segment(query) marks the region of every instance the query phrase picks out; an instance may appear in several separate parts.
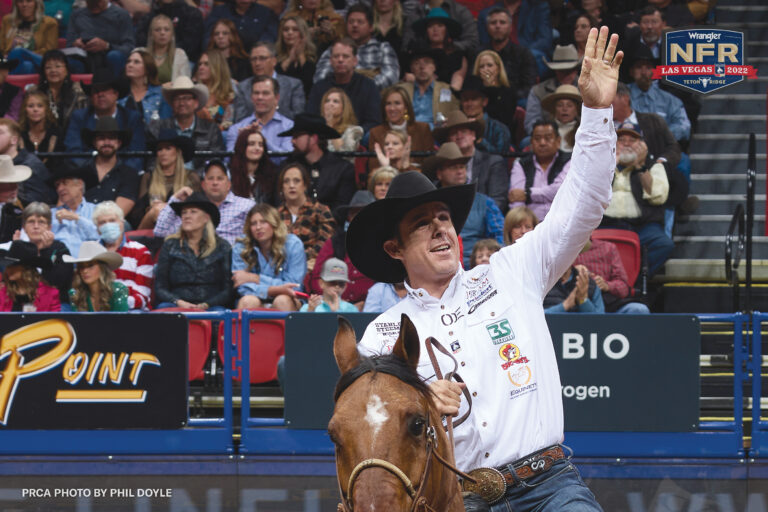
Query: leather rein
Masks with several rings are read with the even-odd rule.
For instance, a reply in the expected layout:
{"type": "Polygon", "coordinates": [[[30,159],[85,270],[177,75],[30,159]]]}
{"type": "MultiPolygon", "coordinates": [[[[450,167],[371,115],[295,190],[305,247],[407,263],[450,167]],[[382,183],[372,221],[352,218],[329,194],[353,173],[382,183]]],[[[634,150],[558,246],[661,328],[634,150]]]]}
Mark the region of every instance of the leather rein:
{"type": "MultiPolygon", "coordinates": [[[[388,471],[400,480],[412,501],[409,511],[439,512],[427,503],[427,499],[424,495],[426,484],[432,465],[432,458],[436,459],[443,466],[463,479],[476,483],[475,479],[457,468],[438,453],[437,448],[437,434],[435,428],[430,422],[430,414],[427,410],[426,421],[426,427],[424,433],[426,449],[426,463],[417,488],[403,471],[395,465],[383,459],[373,458],[366,459],[357,464],[350,474],[346,494],[338,481],[339,491],[342,501],[337,507],[338,512],[353,512],[352,496],[355,483],[357,479],[364,470],[375,467],[388,471]]],[[[452,359],[455,368],[444,377],[449,380],[453,378],[460,382],[464,382],[456,373],[457,363],[454,357],[435,338],[429,337],[426,344],[428,354],[438,380],[444,378],[432,349],[433,344],[439,351],[452,359]]],[[[454,423],[458,425],[465,421],[471,411],[471,397],[465,387],[463,392],[468,401],[469,407],[468,411],[454,423]]],[[[445,419],[451,444],[453,444],[453,419],[448,415],[445,419]]]]}

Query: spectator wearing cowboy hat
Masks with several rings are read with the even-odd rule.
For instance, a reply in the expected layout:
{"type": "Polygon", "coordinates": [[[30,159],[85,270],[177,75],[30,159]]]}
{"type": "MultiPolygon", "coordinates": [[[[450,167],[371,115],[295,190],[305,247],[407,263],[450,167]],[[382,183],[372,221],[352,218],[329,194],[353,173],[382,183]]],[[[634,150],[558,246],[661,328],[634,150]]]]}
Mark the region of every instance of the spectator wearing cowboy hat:
{"type": "MultiPolygon", "coordinates": [[[[215,122],[199,118],[195,113],[207,105],[208,98],[208,88],[202,84],[194,84],[190,78],[185,76],[179,76],[173,81],[162,86],[162,95],[166,102],[172,107],[173,115],[170,119],[161,119],[150,122],[147,130],[150,138],[157,138],[162,130],[174,130],[178,135],[192,138],[194,151],[225,151],[225,145],[221,132],[215,122]]],[[[189,162],[187,168],[201,171],[209,157],[201,156],[195,158],[185,155],[185,162],[189,162]]]]}
{"type": "Polygon", "coordinates": [[[531,139],[531,146],[532,152],[516,160],[511,170],[508,196],[510,209],[520,206],[528,206],[534,213],[539,220],[543,220],[550,210],[552,203],[570,168],[571,153],[559,151],[561,143],[557,123],[552,120],[535,122],[531,139]]]}
{"type": "Polygon", "coordinates": [[[424,18],[417,20],[411,25],[414,33],[419,36],[406,47],[410,50],[425,47],[432,50],[435,61],[436,71],[438,80],[449,83],[454,90],[460,89],[468,69],[468,52],[457,47],[453,42],[461,37],[462,26],[458,23],[441,7],[432,7],[424,18]]]}
{"type": "Polygon", "coordinates": [[[547,79],[532,87],[526,103],[526,113],[524,123],[526,133],[531,134],[535,122],[544,118],[544,112],[541,103],[545,96],[556,91],[557,87],[565,84],[576,85],[578,79],[580,64],[578,53],[574,45],[570,44],[566,46],[556,45],[551,62],[543,59],[547,67],[554,72],[555,76],[547,79]]]}
{"type": "Polygon", "coordinates": [[[476,142],[477,147],[484,151],[491,153],[505,153],[509,151],[511,144],[511,134],[509,129],[505,124],[490,117],[485,110],[488,104],[488,98],[485,87],[480,77],[471,74],[465,80],[462,88],[458,95],[460,99],[461,110],[469,120],[479,121],[483,124],[482,138],[476,142]]]}
{"type": "Polygon", "coordinates": [[[419,29],[424,29],[422,24],[430,12],[437,7],[447,13],[451,20],[460,27],[460,31],[453,40],[453,46],[469,55],[474,54],[479,46],[477,24],[471,10],[455,0],[429,0],[412,3],[407,1],[403,7],[404,30],[402,48],[411,48],[418,39],[419,29]]]}
{"type": "Polygon", "coordinates": [[[85,241],[80,247],[76,258],[69,255],[64,255],[64,262],[69,263],[75,263],[77,268],[70,293],[70,298],[72,305],[76,311],[97,312],[123,312],[131,310],[128,303],[129,291],[126,285],[116,280],[114,271],[122,265],[124,259],[120,254],[108,250],[97,241],[85,241]]]}
{"type": "MultiPolygon", "coordinates": [[[[130,151],[144,151],[146,144],[142,118],[136,111],[128,110],[116,104],[121,94],[122,84],[108,68],[97,68],[94,73],[91,84],[83,86],[90,99],[91,104],[87,108],[75,110],[71,115],[64,142],[67,152],[85,152],[87,149],[82,138],[83,129],[88,128],[93,130],[99,117],[106,116],[113,117],[117,122],[120,129],[132,134],[130,142],[124,149],[130,151]]],[[[143,169],[144,165],[140,158],[129,158],[125,163],[136,169],[143,169]]],[[[80,163],[85,163],[81,158],[80,163]]]]}
{"type": "Polygon", "coordinates": [[[0,55],[0,117],[9,118],[18,122],[23,95],[23,92],[21,88],[7,82],[8,74],[18,66],[19,62],[17,59],[8,59],[7,57],[0,55]]]}
{"type": "Polygon", "coordinates": [[[158,260],[155,270],[155,292],[158,308],[177,307],[200,310],[222,310],[231,305],[232,299],[232,249],[229,243],[217,235],[215,230],[220,220],[219,208],[201,193],[193,193],[184,200],[172,204],[171,208],[182,221],[177,232],[167,237],[159,253],[158,260]]]}
{"type": "Polygon", "coordinates": [[[60,311],[61,307],[58,290],[45,282],[38,269],[47,269],[51,267],[51,261],[38,255],[37,247],[29,242],[18,240],[11,242],[9,249],[0,251],[0,263],[4,269],[0,286],[0,312],[43,312],[60,311]]]}
{"type": "Polygon", "coordinates": [[[79,167],[72,163],[68,162],[59,167],[49,180],[50,184],[55,187],[58,197],[57,206],[52,209],[52,222],[51,229],[56,239],[64,243],[68,248],[71,254],[77,254],[83,241],[99,239],[98,231],[92,220],[93,211],[96,205],[85,200],[84,195],[87,188],[95,183],[96,179],[92,171],[83,167],[79,167]]]}
{"type": "Polygon", "coordinates": [[[421,48],[410,53],[410,73],[405,74],[402,82],[397,85],[407,92],[412,104],[416,121],[427,123],[431,129],[441,124],[449,112],[460,109],[458,100],[452,92],[449,84],[438,80],[436,76],[436,56],[430,48],[421,48]]]}
{"type": "MultiPolygon", "coordinates": [[[[216,230],[216,234],[234,246],[236,238],[241,236],[247,213],[256,204],[252,199],[236,196],[231,190],[230,173],[225,163],[221,160],[214,159],[208,162],[205,167],[201,184],[202,192],[206,199],[218,208],[219,214],[216,230]]],[[[170,198],[164,209],[160,212],[154,230],[155,237],[164,237],[176,232],[183,220],[174,214],[174,205],[190,196],[194,191],[189,187],[184,187],[170,198]]]]}
{"type": "MultiPolygon", "coordinates": [[[[463,253],[462,257],[464,268],[470,268],[470,258],[475,243],[481,239],[492,238],[503,244],[503,236],[504,216],[491,198],[482,193],[475,192],[473,203],[460,234],[463,244],[463,253]]],[[[468,184],[467,173],[467,162],[471,159],[462,153],[457,144],[453,142],[445,142],[434,156],[427,158],[424,164],[424,171],[426,175],[436,175],[439,188],[460,186],[468,184]]]]}
{"type": "Polygon", "coordinates": [[[95,149],[96,154],[84,167],[96,177],[95,185],[86,189],[85,200],[97,204],[103,201],[111,200],[116,202],[127,216],[138,199],[139,177],[137,170],[123,163],[117,156],[117,152],[130,141],[130,134],[124,130],[120,130],[116,120],[111,117],[100,117],[93,129],[85,128],[82,135],[86,147],[95,149]]]}
{"type": "MultiPolygon", "coordinates": [[[[274,152],[290,152],[292,148],[290,141],[282,133],[294,127],[294,121],[281,114],[278,110],[280,95],[280,87],[277,79],[267,76],[255,76],[250,91],[253,108],[253,113],[234,124],[228,130],[226,136],[226,150],[233,151],[240,130],[253,125],[259,126],[267,142],[268,147],[274,152]]],[[[273,158],[273,162],[278,163],[282,158],[273,158]]]]}
{"type": "Polygon", "coordinates": [[[348,225],[359,211],[365,206],[373,202],[374,198],[371,192],[359,190],[355,192],[349,204],[340,206],[333,212],[337,220],[337,225],[334,233],[322,246],[317,255],[314,268],[308,273],[304,288],[310,293],[319,294],[323,291],[319,283],[320,273],[325,262],[331,258],[336,258],[345,262],[348,268],[348,285],[342,294],[342,299],[354,304],[361,311],[369,289],[375,282],[362,274],[352,263],[346,250],[345,239],[348,225]]]}
{"type": "Polygon", "coordinates": [[[438,143],[452,142],[456,143],[463,156],[469,158],[466,165],[467,175],[467,183],[477,183],[477,191],[488,196],[494,201],[501,212],[506,212],[508,203],[507,196],[509,177],[506,161],[500,156],[487,153],[476,148],[475,142],[483,137],[483,126],[481,122],[469,120],[462,111],[454,111],[449,114],[444,126],[437,128],[433,131],[433,136],[438,143]]]}
{"type": "Polygon", "coordinates": [[[290,137],[295,152],[288,160],[285,165],[289,162],[296,162],[301,163],[309,170],[310,182],[307,191],[310,200],[319,202],[329,207],[332,211],[338,206],[349,203],[355,191],[354,166],[346,160],[327,150],[327,141],[341,137],[337,131],[327,126],[324,119],[318,115],[303,112],[296,117],[294,126],[290,130],[277,134],[282,137],[290,137]]]}
{"type": "Polygon", "coordinates": [[[569,84],[565,84],[560,86],[552,93],[545,96],[541,103],[543,108],[557,124],[560,138],[560,150],[566,152],[572,152],[575,141],[575,134],[578,128],[580,119],[579,114],[581,110],[581,96],[577,87],[569,84]]]}
{"type": "Polygon", "coordinates": [[[165,207],[169,199],[186,187],[196,190],[200,190],[200,177],[196,172],[188,170],[184,165],[185,161],[191,160],[194,148],[192,138],[178,134],[174,129],[166,129],[159,132],[156,138],[151,138],[149,149],[155,153],[155,162],[151,172],[144,173],[141,178],[139,189],[139,198],[130,215],[129,222],[140,229],[150,229],[154,228],[158,215],[165,207]]]}
{"type": "Polygon", "coordinates": [[[0,243],[4,243],[11,240],[15,232],[21,228],[21,223],[23,207],[17,196],[18,194],[19,184],[29,179],[32,175],[32,171],[29,167],[21,165],[14,165],[11,157],[6,155],[0,155],[0,202],[2,205],[0,208],[0,243]]]}
{"type": "Polygon", "coordinates": [[[19,125],[11,119],[0,118],[0,154],[11,158],[14,166],[26,166],[32,170],[32,175],[19,186],[17,195],[22,204],[27,204],[34,201],[39,201],[47,203],[54,203],[56,199],[56,192],[48,182],[51,173],[42,162],[32,153],[18,146],[21,134],[19,125]]]}

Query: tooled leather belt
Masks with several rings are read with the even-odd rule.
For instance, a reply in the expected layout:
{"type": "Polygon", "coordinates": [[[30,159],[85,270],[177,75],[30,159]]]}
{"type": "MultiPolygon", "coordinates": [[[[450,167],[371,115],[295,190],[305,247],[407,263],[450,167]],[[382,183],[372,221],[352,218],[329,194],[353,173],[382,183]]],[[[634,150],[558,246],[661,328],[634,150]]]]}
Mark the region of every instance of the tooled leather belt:
{"type": "Polygon", "coordinates": [[[507,486],[515,486],[520,482],[549,470],[556,461],[566,458],[564,451],[560,445],[555,445],[529,455],[511,464],[496,468],[478,468],[467,473],[478,481],[476,485],[466,480],[462,481],[464,491],[473,492],[479,495],[491,505],[499,500],[505,495],[507,486]],[[514,471],[513,475],[509,469],[510,465],[514,471]]]}

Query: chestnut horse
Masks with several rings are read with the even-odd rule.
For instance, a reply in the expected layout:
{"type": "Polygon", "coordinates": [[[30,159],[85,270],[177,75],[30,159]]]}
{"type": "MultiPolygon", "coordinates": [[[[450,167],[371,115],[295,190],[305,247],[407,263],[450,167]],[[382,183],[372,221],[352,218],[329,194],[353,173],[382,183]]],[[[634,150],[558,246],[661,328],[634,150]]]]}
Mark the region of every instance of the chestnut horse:
{"type": "Polygon", "coordinates": [[[413,511],[457,512],[465,510],[456,473],[461,474],[454,466],[453,446],[448,442],[440,416],[436,410],[429,389],[416,372],[419,359],[420,343],[415,327],[407,316],[403,315],[398,339],[391,354],[369,358],[358,356],[354,330],[347,320],[341,317],[334,343],[334,356],[342,375],[336,386],[334,412],[327,431],[335,446],[337,476],[342,502],[338,509],[343,512],[362,511],[368,512],[413,511]]]}

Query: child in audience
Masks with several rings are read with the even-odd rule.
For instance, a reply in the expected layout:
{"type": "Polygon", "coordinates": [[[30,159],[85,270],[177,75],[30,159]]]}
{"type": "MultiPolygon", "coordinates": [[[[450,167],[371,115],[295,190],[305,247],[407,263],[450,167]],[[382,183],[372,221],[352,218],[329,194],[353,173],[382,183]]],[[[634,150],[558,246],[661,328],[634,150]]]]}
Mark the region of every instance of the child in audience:
{"type": "Polygon", "coordinates": [[[500,245],[496,240],[488,238],[490,239],[482,239],[476,242],[473,248],[470,258],[470,268],[473,268],[478,265],[483,264],[488,264],[490,260],[490,256],[501,249],[500,245]]]}
{"type": "Polygon", "coordinates": [[[358,312],[358,309],[352,304],[341,299],[341,296],[345,290],[348,282],[348,268],[345,262],[337,258],[330,258],[324,262],[320,278],[320,285],[323,291],[322,295],[318,295],[314,294],[310,296],[308,304],[304,304],[299,311],[306,312],[336,312],[349,313],[358,312]]]}

